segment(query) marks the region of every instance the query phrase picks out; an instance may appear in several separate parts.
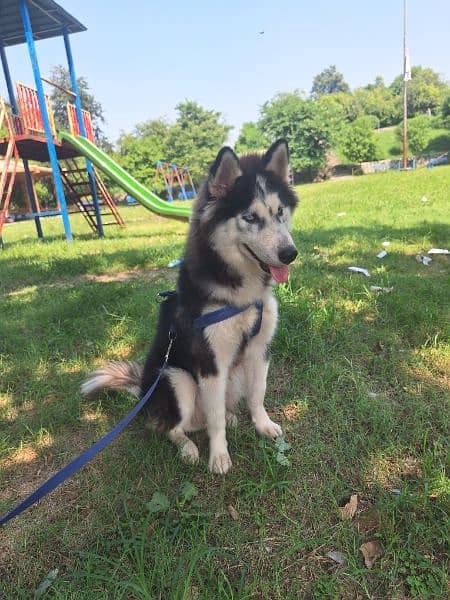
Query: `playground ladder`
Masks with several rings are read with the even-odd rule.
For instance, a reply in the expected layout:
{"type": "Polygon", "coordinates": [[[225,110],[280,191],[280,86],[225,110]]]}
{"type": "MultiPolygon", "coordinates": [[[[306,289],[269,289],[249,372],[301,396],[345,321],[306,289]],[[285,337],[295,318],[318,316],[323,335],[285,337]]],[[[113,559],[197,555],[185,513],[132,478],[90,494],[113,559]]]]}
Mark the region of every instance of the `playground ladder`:
{"type": "Polygon", "coordinates": [[[3,247],[2,234],[3,227],[8,214],[8,210],[13,188],[19,160],[19,155],[16,144],[14,134],[14,129],[7,109],[4,100],[0,97],[0,131],[5,127],[9,138],[6,154],[3,159],[2,169],[0,175],[0,247],[3,247]]]}
{"type": "MultiPolygon", "coordinates": [[[[63,181],[66,191],[66,196],[68,200],[74,202],[88,223],[93,232],[97,232],[97,222],[90,184],[84,164],[78,165],[76,159],[69,159],[64,161],[61,171],[63,181]]],[[[97,189],[97,193],[99,200],[103,205],[101,215],[112,217],[112,220],[103,222],[103,226],[114,225],[124,226],[124,222],[106,186],[100,176],[98,172],[94,169],[97,189]]]]}

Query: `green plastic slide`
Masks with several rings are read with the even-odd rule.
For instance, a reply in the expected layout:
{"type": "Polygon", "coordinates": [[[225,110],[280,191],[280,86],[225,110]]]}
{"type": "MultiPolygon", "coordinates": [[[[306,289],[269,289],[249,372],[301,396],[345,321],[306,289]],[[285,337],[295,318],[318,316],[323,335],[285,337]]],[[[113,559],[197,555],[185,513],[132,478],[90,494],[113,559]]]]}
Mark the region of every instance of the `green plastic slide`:
{"type": "Polygon", "coordinates": [[[59,133],[59,137],[69,143],[123,189],[139,202],[147,209],[162,216],[185,219],[189,219],[191,215],[191,208],[184,206],[175,206],[163,200],[156,195],[135,179],[114,161],[104,152],[87,139],[81,136],[75,136],[67,132],[63,131],[59,133]]]}

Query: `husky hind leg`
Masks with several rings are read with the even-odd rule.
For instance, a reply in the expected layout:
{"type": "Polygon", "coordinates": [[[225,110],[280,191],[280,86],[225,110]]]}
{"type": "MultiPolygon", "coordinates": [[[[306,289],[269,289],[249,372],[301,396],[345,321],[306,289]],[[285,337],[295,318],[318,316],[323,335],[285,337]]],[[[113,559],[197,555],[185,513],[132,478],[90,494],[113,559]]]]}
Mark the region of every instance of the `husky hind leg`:
{"type": "Polygon", "coordinates": [[[196,407],[197,385],[191,375],[182,369],[174,368],[167,369],[167,377],[175,395],[177,404],[181,419],[179,423],[168,431],[168,438],[179,448],[183,461],[194,464],[199,460],[199,452],[195,443],[186,435],[186,431],[191,431],[198,428],[198,424],[194,423],[195,419],[196,407]]]}

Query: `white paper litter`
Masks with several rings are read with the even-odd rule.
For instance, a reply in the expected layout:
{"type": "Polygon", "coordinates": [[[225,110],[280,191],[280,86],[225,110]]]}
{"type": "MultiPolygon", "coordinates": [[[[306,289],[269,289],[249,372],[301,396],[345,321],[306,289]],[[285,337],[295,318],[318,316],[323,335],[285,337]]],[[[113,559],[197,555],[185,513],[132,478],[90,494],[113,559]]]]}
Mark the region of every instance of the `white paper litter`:
{"type": "Polygon", "coordinates": [[[421,198],[421,202],[428,202],[428,198],[424,196],[421,198]]]}
{"type": "Polygon", "coordinates": [[[170,262],[168,265],[169,268],[173,268],[180,265],[184,260],[183,258],[179,258],[181,259],[176,259],[170,262]]]}
{"type": "Polygon", "coordinates": [[[426,266],[428,266],[432,261],[433,260],[429,257],[424,255],[417,255],[416,258],[417,262],[424,264],[426,266]]]}
{"type": "Polygon", "coordinates": [[[346,564],[346,560],[344,554],[338,551],[330,551],[325,554],[325,556],[329,558],[335,562],[341,565],[345,565],[346,564]]]}
{"type": "Polygon", "coordinates": [[[382,251],[377,254],[377,258],[381,259],[383,258],[387,255],[387,251],[385,250],[382,251]]]}
{"type": "Polygon", "coordinates": [[[364,274],[366,277],[370,277],[370,274],[368,270],[364,268],[351,266],[352,267],[348,267],[348,270],[353,272],[360,273],[364,274]]]}
{"type": "Polygon", "coordinates": [[[369,396],[367,397],[373,398],[377,398],[379,395],[379,393],[369,391],[367,395],[369,396]]]}
{"type": "Polygon", "coordinates": [[[57,568],[50,571],[41,582],[37,588],[34,593],[34,599],[36,600],[42,597],[43,595],[52,584],[56,578],[59,572],[58,568],[57,568]]]}
{"type": "Polygon", "coordinates": [[[386,247],[390,246],[391,242],[389,241],[385,241],[381,244],[386,247]]]}
{"type": "Polygon", "coordinates": [[[344,212],[340,212],[335,216],[340,217],[342,217],[346,215],[348,213],[344,212]]]}
{"type": "Polygon", "coordinates": [[[429,250],[428,249],[428,254],[446,255],[450,254],[450,251],[447,249],[433,248],[429,250]]]}
{"type": "Polygon", "coordinates": [[[371,284],[370,289],[371,291],[376,292],[381,292],[390,293],[392,292],[394,288],[392,287],[384,287],[372,285],[371,284]]]}

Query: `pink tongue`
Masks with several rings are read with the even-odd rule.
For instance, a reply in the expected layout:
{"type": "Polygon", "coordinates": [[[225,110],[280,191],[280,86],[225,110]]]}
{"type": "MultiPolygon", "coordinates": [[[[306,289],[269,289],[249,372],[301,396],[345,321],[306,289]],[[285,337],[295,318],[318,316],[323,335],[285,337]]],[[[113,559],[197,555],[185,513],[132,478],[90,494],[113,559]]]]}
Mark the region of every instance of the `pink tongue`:
{"type": "Polygon", "coordinates": [[[288,268],[287,266],[277,267],[270,266],[269,268],[271,274],[273,278],[278,283],[283,283],[287,281],[288,279],[288,268]]]}

